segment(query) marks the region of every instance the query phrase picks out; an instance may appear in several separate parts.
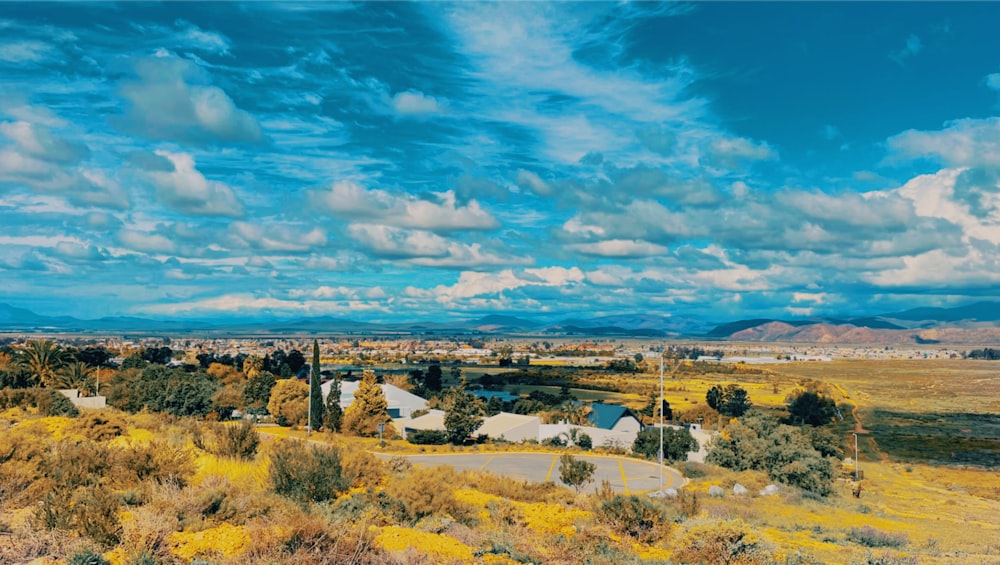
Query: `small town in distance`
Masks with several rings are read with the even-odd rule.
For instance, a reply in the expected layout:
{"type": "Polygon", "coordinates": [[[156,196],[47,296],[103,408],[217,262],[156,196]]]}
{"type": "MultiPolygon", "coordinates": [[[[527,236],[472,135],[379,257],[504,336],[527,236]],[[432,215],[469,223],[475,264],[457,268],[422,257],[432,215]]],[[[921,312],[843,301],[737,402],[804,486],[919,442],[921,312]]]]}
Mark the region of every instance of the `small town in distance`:
{"type": "MultiPolygon", "coordinates": [[[[488,528],[495,504],[505,500],[517,513],[514,523],[543,548],[550,533],[606,528],[632,538],[632,550],[664,562],[687,555],[714,555],[698,544],[703,536],[756,536],[756,520],[716,521],[693,537],[671,538],[669,523],[751,505],[761,516],[826,507],[844,516],[844,541],[819,541],[811,555],[858,545],[860,555],[882,546],[886,555],[903,555],[923,530],[920,521],[880,518],[879,527],[853,525],[875,506],[888,509],[907,505],[893,489],[903,481],[947,481],[975,503],[961,509],[962,520],[998,503],[995,489],[974,478],[997,467],[995,399],[972,400],[967,382],[939,382],[942,370],[977,379],[992,378],[993,349],[941,344],[871,346],[595,336],[472,334],[448,335],[302,335],[246,336],[46,334],[30,334],[9,332],[0,337],[1,417],[12,458],[0,464],[6,471],[19,469],[17,435],[50,428],[55,460],[39,463],[38,472],[55,486],[15,527],[70,534],[82,551],[114,558],[147,554],[124,536],[138,525],[107,513],[96,524],[76,521],[82,509],[50,506],[62,496],[103,504],[106,512],[144,512],[164,503],[162,485],[183,485],[186,498],[214,484],[233,505],[254,491],[333,510],[350,503],[364,508],[389,495],[405,514],[387,520],[374,538],[352,540],[351,551],[391,561],[415,548],[458,562],[480,562],[465,541],[452,546],[452,527],[428,529],[431,518],[446,516],[467,527],[488,528]],[[92,457],[68,452],[68,442],[123,461],[121,470],[93,468],[71,484],[57,474],[65,457],[92,457]],[[142,497],[131,502],[80,498],[119,488],[74,486],[111,475],[142,497]],[[922,423],[901,408],[929,402],[964,406],[950,420],[922,423]],[[956,451],[955,437],[967,437],[987,447],[956,451]],[[462,518],[482,503],[480,519],[462,518]],[[413,480],[430,498],[414,497],[413,480]],[[138,467],[135,457],[148,457],[153,466],[138,467]]],[[[174,559],[208,555],[233,564],[253,550],[293,560],[299,554],[255,539],[251,533],[269,523],[214,512],[199,530],[177,523],[153,555],[174,559]]],[[[748,554],[770,557],[798,545],[781,537],[781,526],[768,526],[748,554]]],[[[0,537],[0,548],[12,555],[25,547],[9,535],[0,537]]],[[[7,500],[11,509],[35,497],[30,490],[7,500]]],[[[353,520],[338,517],[324,527],[355,528],[353,520]]],[[[345,558],[333,544],[319,563],[345,558]]]]}

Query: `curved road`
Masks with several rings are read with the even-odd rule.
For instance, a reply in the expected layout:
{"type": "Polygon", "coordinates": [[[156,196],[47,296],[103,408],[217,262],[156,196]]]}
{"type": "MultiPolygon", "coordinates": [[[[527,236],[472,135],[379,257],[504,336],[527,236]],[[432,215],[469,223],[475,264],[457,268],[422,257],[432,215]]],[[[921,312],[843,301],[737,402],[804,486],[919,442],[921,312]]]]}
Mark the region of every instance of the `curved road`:
{"type": "MultiPolygon", "coordinates": [[[[481,470],[504,476],[536,482],[550,481],[560,484],[559,475],[559,454],[528,452],[521,453],[499,452],[495,453],[466,453],[410,455],[399,454],[418,466],[430,466],[449,465],[458,470],[481,470]]],[[[584,460],[595,464],[594,482],[586,486],[588,491],[595,489],[606,479],[616,492],[621,492],[626,494],[659,490],[660,481],[659,467],[657,463],[622,457],[585,455],[573,455],[577,459],[584,460]]],[[[680,488],[686,481],[677,470],[663,466],[663,488],[680,488]]],[[[385,457],[392,457],[388,454],[378,454],[385,457]]]]}

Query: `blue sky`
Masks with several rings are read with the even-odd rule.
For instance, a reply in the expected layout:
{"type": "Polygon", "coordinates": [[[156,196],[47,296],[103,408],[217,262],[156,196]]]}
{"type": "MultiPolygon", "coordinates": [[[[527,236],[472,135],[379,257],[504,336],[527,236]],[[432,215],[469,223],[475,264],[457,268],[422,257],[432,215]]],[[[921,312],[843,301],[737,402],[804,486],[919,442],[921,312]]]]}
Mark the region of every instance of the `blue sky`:
{"type": "Polygon", "coordinates": [[[992,3],[335,3],[2,3],[0,11],[0,301],[48,314],[192,317],[329,315],[371,320],[458,318],[497,312],[548,317],[644,312],[725,318],[871,313],[996,298],[1000,272],[1000,40],[995,32],[1000,6],[992,3]]]}

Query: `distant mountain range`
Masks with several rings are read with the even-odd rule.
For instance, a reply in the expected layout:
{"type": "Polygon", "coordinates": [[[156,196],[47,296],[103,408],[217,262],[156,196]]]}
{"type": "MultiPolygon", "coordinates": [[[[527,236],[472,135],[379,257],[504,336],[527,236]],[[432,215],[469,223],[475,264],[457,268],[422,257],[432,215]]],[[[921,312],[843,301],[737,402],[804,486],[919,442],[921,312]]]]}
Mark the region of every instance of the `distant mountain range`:
{"type": "Polygon", "coordinates": [[[373,323],[326,316],[265,320],[218,321],[192,320],[163,320],[134,317],[109,317],[87,320],[66,316],[43,316],[26,309],[0,303],[0,332],[64,333],[186,334],[193,333],[232,335],[351,334],[407,334],[432,335],[469,334],[708,339],[771,342],[867,344],[995,344],[1000,343],[1000,302],[982,302],[951,308],[919,308],[867,317],[786,319],[756,318],[716,324],[701,319],[650,314],[629,314],[594,317],[576,317],[553,322],[496,314],[468,320],[424,322],[373,323]]]}

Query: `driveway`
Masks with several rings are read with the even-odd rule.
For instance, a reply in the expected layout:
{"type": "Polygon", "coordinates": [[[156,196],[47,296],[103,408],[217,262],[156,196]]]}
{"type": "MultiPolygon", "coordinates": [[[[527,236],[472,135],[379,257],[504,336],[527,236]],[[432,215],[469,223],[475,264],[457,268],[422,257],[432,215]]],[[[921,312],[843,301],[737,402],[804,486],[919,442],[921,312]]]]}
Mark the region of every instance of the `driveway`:
{"type": "MultiPolygon", "coordinates": [[[[417,466],[431,466],[448,465],[460,470],[481,470],[508,477],[535,482],[551,481],[559,484],[559,454],[537,453],[504,453],[492,453],[401,455],[417,466]]],[[[627,494],[659,490],[660,484],[660,472],[657,463],[621,457],[609,456],[574,455],[574,457],[595,464],[594,482],[588,485],[585,490],[591,492],[606,480],[616,492],[627,494]]],[[[685,480],[677,470],[663,466],[663,488],[680,488],[685,480]]]]}

